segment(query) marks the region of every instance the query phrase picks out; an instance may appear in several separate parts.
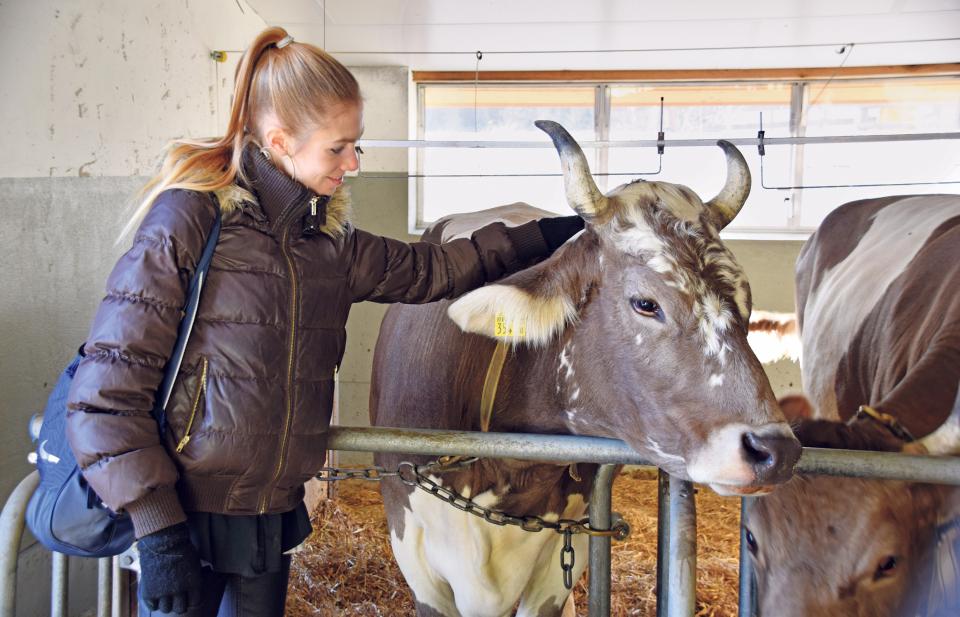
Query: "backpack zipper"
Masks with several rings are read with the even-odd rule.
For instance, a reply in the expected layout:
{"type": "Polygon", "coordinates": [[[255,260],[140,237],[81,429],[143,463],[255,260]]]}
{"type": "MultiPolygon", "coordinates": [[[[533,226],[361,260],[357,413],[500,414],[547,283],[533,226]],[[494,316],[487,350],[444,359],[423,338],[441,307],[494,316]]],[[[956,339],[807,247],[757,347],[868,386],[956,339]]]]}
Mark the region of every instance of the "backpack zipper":
{"type": "Polygon", "coordinates": [[[201,395],[205,394],[206,390],[208,361],[205,357],[201,357],[201,373],[199,386],[197,387],[185,433],[183,437],[176,446],[176,452],[181,453],[191,439],[191,432],[199,406],[201,395]]]}

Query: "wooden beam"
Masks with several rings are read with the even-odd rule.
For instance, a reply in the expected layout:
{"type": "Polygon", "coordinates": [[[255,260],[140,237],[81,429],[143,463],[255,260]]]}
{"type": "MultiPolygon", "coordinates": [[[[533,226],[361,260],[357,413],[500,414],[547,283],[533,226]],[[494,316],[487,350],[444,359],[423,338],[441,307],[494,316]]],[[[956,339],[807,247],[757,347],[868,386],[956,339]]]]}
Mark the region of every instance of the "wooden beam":
{"type": "Polygon", "coordinates": [[[776,80],[832,78],[836,79],[878,77],[960,75],[960,63],[941,63],[939,64],[870,66],[858,67],[826,67],[767,69],[714,69],[648,70],[586,70],[582,71],[566,70],[532,71],[482,71],[478,74],[472,71],[413,71],[413,82],[472,82],[476,80],[487,82],[586,82],[685,81],[776,80]]]}

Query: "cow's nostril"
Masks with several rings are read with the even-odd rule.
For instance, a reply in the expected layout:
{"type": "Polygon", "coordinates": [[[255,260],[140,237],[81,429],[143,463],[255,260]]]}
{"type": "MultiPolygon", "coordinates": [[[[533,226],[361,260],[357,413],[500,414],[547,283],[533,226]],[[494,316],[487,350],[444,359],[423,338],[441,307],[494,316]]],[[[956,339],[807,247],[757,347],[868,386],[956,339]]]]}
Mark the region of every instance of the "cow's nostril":
{"type": "Polygon", "coordinates": [[[752,432],[746,432],[742,438],[742,443],[745,453],[745,458],[750,464],[764,466],[771,464],[775,458],[770,449],[759,436],[752,432]]]}
{"type": "Polygon", "coordinates": [[[744,460],[752,468],[755,475],[754,483],[766,485],[780,483],[789,479],[792,474],[793,468],[800,456],[801,450],[800,444],[793,436],[777,433],[765,435],[752,432],[745,432],[741,439],[744,460]]]}

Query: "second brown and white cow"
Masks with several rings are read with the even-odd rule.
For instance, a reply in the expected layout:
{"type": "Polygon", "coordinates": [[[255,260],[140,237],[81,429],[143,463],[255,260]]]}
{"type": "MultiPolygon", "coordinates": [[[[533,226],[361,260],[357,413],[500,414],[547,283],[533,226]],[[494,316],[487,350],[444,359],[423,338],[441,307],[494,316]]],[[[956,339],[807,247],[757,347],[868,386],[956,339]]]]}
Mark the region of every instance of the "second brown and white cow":
{"type": "MultiPolygon", "coordinates": [[[[374,425],[478,431],[483,385],[499,330],[511,347],[499,379],[490,426],[492,431],[591,435],[623,439],[638,452],[677,476],[710,485],[720,492],[738,494],[762,491],[789,478],[800,448],[780,412],[766,376],[745,340],[752,299],[746,277],[717,234],[741,209],[750,189],[749,169],[738,150],[722,141],[728,164],[728,181],[717,197],[705,203],[686,187],[662,182],[632,182],[603,195],[593,182],[582,151],[562,127],[552,122],[540,122],[560,153],[568,202],[586,220],[586,229],[545,261],[447,304],[391,307],[383,322],[375,354],[370,416],[374,425]]],[[[548,531],[533,533],[509,526],[500,528],[393,480],[381,483],[395,557],[415,595],[419,615],[503,616],[519,605],[519,615],[549,617],[571,609],[560,566],[561,535],[548,531]]],[[[518,516],[539,516],[552,521],[583,517],[596,466],[582,465],[572,473],[569,460],[555,464],[485,459],[464,470],[433,478],[482,505],[518,516]]],[[[438,243],[497,219],[523,221],[538,217],[536,211],[512,208],[512,217],[502,210],[444,220],[424,237],[438,243]]],[[[575,536],[575,579],[586,566],[586,537],[575,536]]],[[[377,461],[391,468],[406,457],[380,454],[377,461]]]]}
{"type": "MultiPolygon", "coordinates": [[[[807,398],[793,397],[783,403],[785,414],[796,417],[796,432],[804,446],[955,454],[960,441],[960,195],[932,195],[882,198],[848,203],[831,213],[801,251],[796,272],[797,307],[802,341],[802,378],[807,398]],[[893,416],[919,441],[911,443],[871,417],[853,417],[861,404],[893,416]]],[[[757,500],[748,515],[748,543],[756,565],[760,614],[765,617],[838,616],[904,617],[960,614],[960,582],[953,550],[960,511],[960,489],[902,482],[799,476],[773,494],[757,500]]]]}

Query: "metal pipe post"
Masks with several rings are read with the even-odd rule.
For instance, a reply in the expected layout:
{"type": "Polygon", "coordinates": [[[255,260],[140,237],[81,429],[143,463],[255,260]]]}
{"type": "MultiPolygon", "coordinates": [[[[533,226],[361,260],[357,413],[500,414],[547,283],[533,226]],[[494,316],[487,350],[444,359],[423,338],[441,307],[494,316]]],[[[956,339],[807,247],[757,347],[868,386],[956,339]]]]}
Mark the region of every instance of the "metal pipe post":
{"type": "Polygon", "coordinates": [[[97,617],[110,617],[111,613],[112,589],[112,558],[107,557],[98,559],[98,587],[97,610],[97,617]]]}
{"type": "Polygon", "coordinates": [[[0,617],[14,617],[16,613],[15,609],[16,597],[17,567],[20,543],[25,524],[25,514],[27,505],[40,481],[38,471],[33,471],[20,482],[7,500],[0,515],[0,574],[2,581],[0,588],[0,617]]]}
{"type": "Polygon", "coordinates": [[[671,477],[669,488],[670,515],[669,520],[669,553],[667,563],[668,596],[666,617],[694,617],[696,606],[696,522],[695,492],[692,483],[671,477]]]}
{"type": "Polygon", "coordinates": [[[661,469],[658,469],[658,516],[657,520],[658,528],[656,575],[656,617],[666,617],[668,596],[667,592],[668,584],[666,576],[667,571],[666,566],[669,553],[668,547],[669,539],[670,503],[669,498],[670,476],[661,469]]]}
{"type": "Polygon", "coordinates": [[[68,582],[69,564],[67,555],[57,552],[52,552],[51,602],[51,606],[50,613],[51,617],[67,617],[68,613],[68,582]]]}
{"type": "Polygon", "coordinates": [[[740,569],[739,578],[738,617],[756,617],[756,585],[753,564],[746,537],[747,531],[747,512],[754,497],[743,497],[741,501],[740,551],[739,560],[740,569]]]}
{"type": "Polygon", "coordinates": [[[130,599],[129,595],[130,577],[130,571],[120,567],[120,557],[113,557],[111,560],[112,580],[112,608],[111,617],[128,617],[130,613],[130,599]]]}
{"type": "MultiPolygon", "coordinates": [[[[589,536],[589,587],[588,596],[590,617],[610,617],[611,570],[611,537],[589,536]]],[[[612,486],[617,466],[612,464],[604,464],[599,467],[596,474],[590,498],[589,511],[589,522],[592,529],[609,530],[612,524],[611,506],[612,500],[612,486]]]]}

